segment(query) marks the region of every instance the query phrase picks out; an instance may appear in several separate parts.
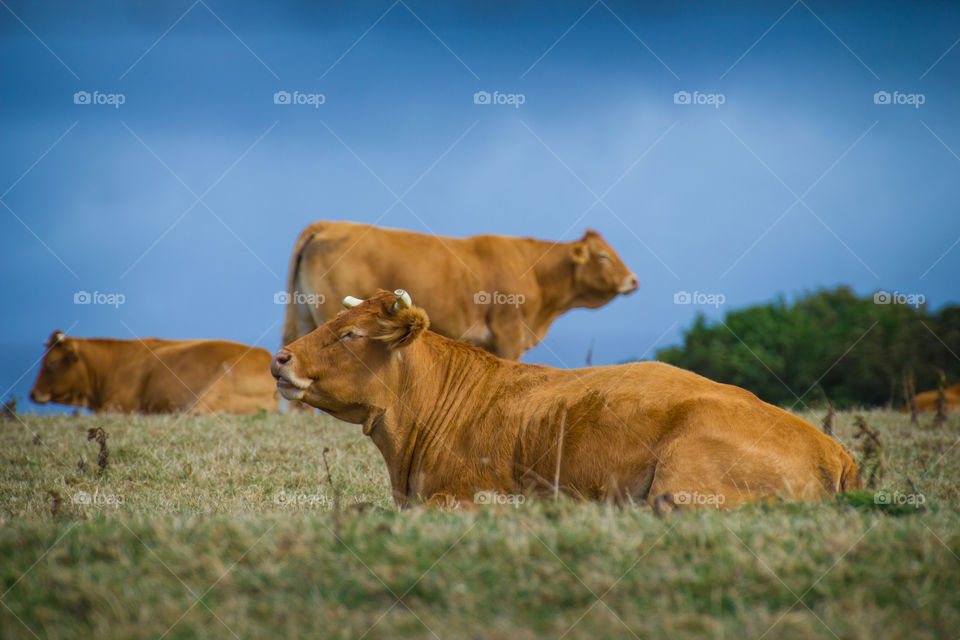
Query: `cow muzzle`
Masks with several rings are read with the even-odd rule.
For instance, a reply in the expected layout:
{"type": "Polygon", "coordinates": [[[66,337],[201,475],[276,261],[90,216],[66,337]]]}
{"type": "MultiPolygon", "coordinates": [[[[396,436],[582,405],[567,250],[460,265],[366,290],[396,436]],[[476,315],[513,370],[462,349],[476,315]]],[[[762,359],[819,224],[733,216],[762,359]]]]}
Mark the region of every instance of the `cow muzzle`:
{"type": "Polygon", "coordinates": [[[50,402],[51,398],[50,394],[46,394],[32,389],[29,394],[29,398],[33,403],[40,404],[46,404],[50,402]]]}
{"type": "Polygon", "coordinates": [[[305,394],[307,388],[311,385],[311,381],[302,379],[294,373],[295,355],[285,349],[281,349],[273,358],[270,369],[272,375],[276,378],[278,392],[288,400],[300,400],[305,394]]]}
{"type": "Polygon", "coordinates": [[[626,277],[619,288],[618,293],[625,295],[636,291],[639,287],[639,281],[636,275],[632,274],[626,277]]]}

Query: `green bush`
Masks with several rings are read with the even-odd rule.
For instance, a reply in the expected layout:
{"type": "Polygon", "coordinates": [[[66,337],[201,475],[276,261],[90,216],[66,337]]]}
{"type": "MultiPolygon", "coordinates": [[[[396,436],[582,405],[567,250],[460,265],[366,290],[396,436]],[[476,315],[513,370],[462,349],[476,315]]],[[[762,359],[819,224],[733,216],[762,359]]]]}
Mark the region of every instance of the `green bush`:
{"type": "Polygon", "coordinates": [[[805,294],[791,304],[781,298],[772,303],[729,312],[722,321],[710,322],[701,313],[684,336],[683,345],[658,351],[657,359],[695,372],[715,380],[744,387],[770,403],[785,405],[794,404],[799,396],[807,405],[826,396],[839,407],[886,405],[901,406],[904,402],[904,380],[912,371],[918,391],[936,388],[938,372],[942,370],[952,382],[960,377],[960,307],[949,306],[930,314],[924,304],[916,308],[902,304],[875,304],[873,296],[859,298],[847,287],[805,294]]]}

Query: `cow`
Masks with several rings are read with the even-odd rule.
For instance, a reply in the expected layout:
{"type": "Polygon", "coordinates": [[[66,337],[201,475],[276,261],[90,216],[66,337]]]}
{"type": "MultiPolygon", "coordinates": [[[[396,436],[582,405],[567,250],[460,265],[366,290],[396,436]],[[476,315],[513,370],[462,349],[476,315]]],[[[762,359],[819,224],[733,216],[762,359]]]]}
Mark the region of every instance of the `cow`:
{"type": "Polygon", "coordinates": [[[562,314],[574,308],[600,308],[619,295],[632,293],[640,286],[637,278],[625,265],[611,246],[596,231],[587,230],[583,237],[570,243],[493,235],[450,238],[347,222],[319,221],[304,228],[295,245],[288,272],[286,313],[282,342],[287,345],[333,318],[339,309],[338,301],[348,294],[370,296],[383,286],[408,290],[430,314],[433,331],[451,338],[466,341],[506,359],[516,359],[543,340],[551,324],[562,314]]]}
{"type": "MultiPolygon", "coordinates": [[[[932,390],[919,393],[914,396],[914,402],[918,410],[922,412],[933,412],[937,411],[938,390],[932,390]]],[[[960,412],[960,382],[944,389],[945,401],[945,406],[944,408],[946,412],[960,412]]]]}
{"type": "Polygon", "coordinates": [[[222,340],[195,340],[179,341],[150,338],[136,340],[88,339],[69,337],[60,331],[53,331],[45,345],[46,349],[38,376],[29,394],[32,401],[38,404],[53,403],[87,408],[97,413],[175,413],[206,414],[224,412],[250,415],[260,410],[276,410],[278,401],[274,381],[269,374],[271,355],[264,349],[222,340]]]}
{"type": "Polygon", "coordinates": [[[618,503],[676,504],[728,508],[752,500],[777,496],[811,500],[860,486],[858,467],[845,448],[806,422],[740,388],[716,382],[664,363],[646,362],[565,370],[501,359],[475,346],[449,339],[428,329],[430,320],[405,291],[380,291],[365,301],[347,296],[346,309],[316,330],[278,350],[270,367],[280,393],[289,400],[302,401],[348,423],[361,424],[386,461],[395,502],[401,508],[423,502],[466,507],[507,496],[560,492],[578,498],[618,503]]]}

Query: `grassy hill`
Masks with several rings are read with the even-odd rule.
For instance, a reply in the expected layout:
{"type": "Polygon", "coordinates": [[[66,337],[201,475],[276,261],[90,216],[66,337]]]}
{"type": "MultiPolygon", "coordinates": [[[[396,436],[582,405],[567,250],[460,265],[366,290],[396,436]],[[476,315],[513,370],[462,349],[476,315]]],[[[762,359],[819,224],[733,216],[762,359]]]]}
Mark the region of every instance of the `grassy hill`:
{"type": "MultiPolygon", "coordinates": [[[[882,486],[900,507],[875,506],[872,492],[822,503],[756,505],[726,513],[679,511],[660,518],[644,507],[622,509],[567,500],[484,507],[464,513],[418,509],[396,512],[380,455],[357,427],[314,415],[241,418],[23,416],[0,425],[0,637],[252,637],[301,635],[316,637],[593,638],[600,637],[903,638],[956,637],[960,620],[960,415],[934,429],[926,416],[917,428],[904,415],[873,410],[862,415],[882,435],[882,486]],[[86,437],[89,427],[103,427],[109,452],[104,473],[98,471],[98,444],[86,437]],[[332,487],[320,455],[326,446],[332,487]]],[[[856,452],[852,414],[840,413],[835,421],[838,438],[856,452]]],[[[818,425],[820,416],[800,414],[818,425]]]]}

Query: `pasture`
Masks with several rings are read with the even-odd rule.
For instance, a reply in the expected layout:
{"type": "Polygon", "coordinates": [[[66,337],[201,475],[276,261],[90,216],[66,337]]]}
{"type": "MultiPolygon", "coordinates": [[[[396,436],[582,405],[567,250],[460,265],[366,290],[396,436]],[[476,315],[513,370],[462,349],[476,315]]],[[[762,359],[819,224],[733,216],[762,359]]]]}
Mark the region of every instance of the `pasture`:
{"type": "MultiPolygon", "coordinates": [[[[319,415],[229,417],[21,416],[0,425],[0,635],[7,638],[58,637],[309,637],[568,638],[626,637],[653,638],[954,638],[960,625],[960,415],[935,428],[929,414],[915,427],[906,415],[880,410],[862,413],[881,437],[882,486],[899,506],[877,506],[870,494],[846,495],[823,503],[754,505],[727,513],[683,510],[659,516],[646,507],[625,508],[543,499],[455,513],[423,508],[399,512],[393,507],[383,459],[359,428],[319,415]],[[107,433],[105,469],[98,470],[99,445],[86,432],[98,426],[107,433]]],[[[862,442],[853,438],[855,413],[839,413],[835,422],[836,437],[859,456],[862,442]]],[[[800,415],[819,426],[820,413],[800,415]]]]}

